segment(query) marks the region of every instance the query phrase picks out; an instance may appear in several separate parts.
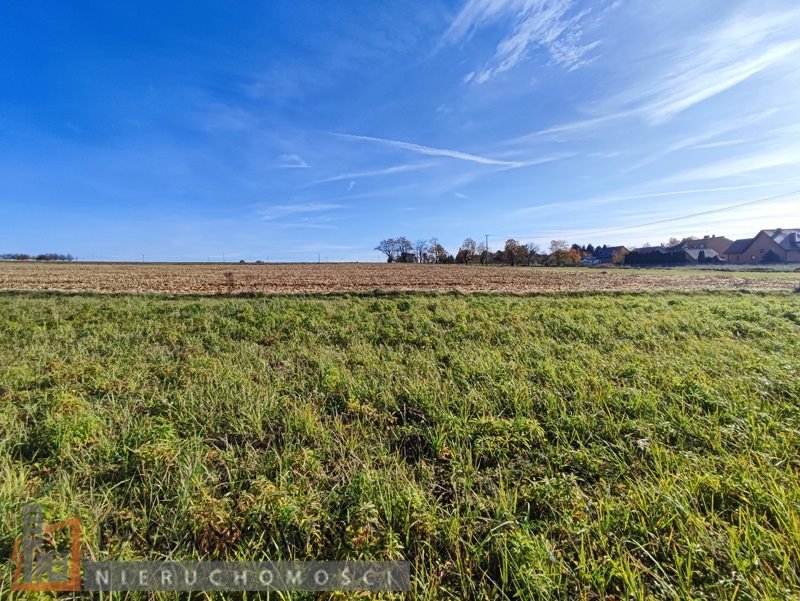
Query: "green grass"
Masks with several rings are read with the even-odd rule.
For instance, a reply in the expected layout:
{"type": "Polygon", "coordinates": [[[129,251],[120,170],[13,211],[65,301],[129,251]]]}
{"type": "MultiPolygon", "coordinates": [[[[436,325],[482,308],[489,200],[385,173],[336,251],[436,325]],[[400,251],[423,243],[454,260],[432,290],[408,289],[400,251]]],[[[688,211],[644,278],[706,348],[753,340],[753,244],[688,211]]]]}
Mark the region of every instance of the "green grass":
{"type": "MultiPolygon", "coordinates": [[[[706,294],[487,296],[433,295],[228,298],[0,294],[0,554],[7,557],[20,530],[21,504],[37,500],[52,521],[79,514],[85,530],[84,552],[98,559],[218,558],[409,559],[416,599],[623,599],[781,599],[800,596],[800,295],[706,294]]],[[[9,567],[4,566],[0,597],[8,594],[9,567]]]]}

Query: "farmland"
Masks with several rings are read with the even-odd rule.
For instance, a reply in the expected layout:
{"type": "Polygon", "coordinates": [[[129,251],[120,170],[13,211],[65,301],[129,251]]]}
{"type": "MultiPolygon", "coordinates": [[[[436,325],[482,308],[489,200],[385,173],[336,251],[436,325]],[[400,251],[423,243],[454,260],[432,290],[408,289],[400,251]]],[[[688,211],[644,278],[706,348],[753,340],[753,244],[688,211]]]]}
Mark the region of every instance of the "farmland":
{"type": "Polygon", "coordinates": [[[0,290],[57,290],[75,292],[141,292],[183,294],[362,292],[367,291],[442,291],[527,293],[565,291],[583,291],[734,290],[789,291],[800,282],[800,274],[792,271],[720,271],[681,269],[642,270],[569,268],[485,267],[474,265],[341,264],[181,264],[0,262],[0,290]]]}
{"type": "MultiPolygon", "coordinates": [[[[35,499],[52,520],[79,514],[85,529],[84,553],[96,558],[407,559],[412,562],[413,599],[510,598],[797,598],[800,590],[800,294],[717,292],[662,292],[568,295],[350,294],[255,297],[0,293],[0,554],[7,557],[20,527],[19,506],[35,499]]],[[[2,266],[3,288],[92,286],[100,290],[221,291],[218,279],[225,269],[252,275],[252,289],[272,290],[289,272],[274,266],[171,267],[170,278],[150,266],[113,266],[123,282],[89,278],[95,266],[2,266]],[[207,277],[192,285],[190,275],[199,272],[207,277]]],[[[543,291],[542,276],[583,290],[597,273],[452,267],[434,272],[450,285],[451,274],[487,274],[492,286],[543,291]]],[[[608,274],[616,286],[695,281],[730,289],[748,277],[748,287],[789,288],[795,280],[771,274],[647,274],[608,274]]],[[[415,266],[363,268],[358,282],[346,282],[347,267],[333,266],[340,278],[323,290],[371,289],[400,272],[399,284],[428,289],[431,275],[415,266]]],[[[318,291],[315,265],[294,275],[293,290],[318,291]]],[[[3,566],[0,596],[7,595],[8,566],[3,566]]]]}

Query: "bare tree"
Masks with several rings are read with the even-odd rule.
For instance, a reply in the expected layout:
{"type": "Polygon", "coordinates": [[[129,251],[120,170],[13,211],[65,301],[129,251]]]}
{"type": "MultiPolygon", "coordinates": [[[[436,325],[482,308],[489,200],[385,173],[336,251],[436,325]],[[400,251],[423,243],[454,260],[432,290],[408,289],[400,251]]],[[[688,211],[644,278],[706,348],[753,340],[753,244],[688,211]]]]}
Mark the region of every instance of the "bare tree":
{"type": "Polygon", "coordinates": [[[526,245],[525,249],[527,252],[527,265],[530,266],[532,259],[536,259],[536,257],[540,254],[541,250],[539,245],[535,243],[531,242],[526,245]]]}
{"type": "Polygon", "coordinates": [[[396,256],[396,240],[389,238],[391,239],[386,239],[379,242],[375,249],[385,254],[387,258],[387,262],[391,263],[395,260],[396,256]]]}
{"type": "Polygon", "coordinates": [[[476,250],[476,254],[479,258],[481,264],[485,264],[487,260],[488,256],[488,250],[485,243],[483,241],[477,245],[476,250]]]}
{"type": "Polygon", "coordinates": [[[418,240],[414,242],[414,251],[416,255],[417,261],[419,263],[425,262],[425,257],[429,247],[427,240],[418,240]]]}
{"type": "Polygon", "coordinates": [[[469,260],[475,255],[477,246],[475,241],[471,238],[466,238],[462,243],[458,253],[458,256],[462,257],[465,264],[469,264],[469,260]]]}
{"type": "Polygon", "coordinates": [[[410,240],[403,236],[402,236],[395,240],[395,243],[396,260],[403,262],[413,262],[414,258],[413,251],[413,245],[410,240]]]}
{"type": "Polygon", "coordinates": [[[439,243],[438,239],[434,237],[429,240],[429,249],[427,254],[428,262],[437,263],[447,263],[448,254],[445,248],[439,243]]]}

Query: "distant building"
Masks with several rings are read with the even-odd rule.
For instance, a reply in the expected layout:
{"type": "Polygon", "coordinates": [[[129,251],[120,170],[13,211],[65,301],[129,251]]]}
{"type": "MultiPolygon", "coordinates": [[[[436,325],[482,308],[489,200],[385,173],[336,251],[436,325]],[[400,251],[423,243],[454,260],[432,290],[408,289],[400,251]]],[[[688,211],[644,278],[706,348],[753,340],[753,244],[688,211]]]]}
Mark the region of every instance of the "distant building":
{"type": "Polygon", "coordinates": [[[723,261],[719,253],[711,248],[698,248],[688,249],[685,241],[674,246],[666,247],[644,247],[634,250],[626,257],[625,264],[639,266],[672,266],[694,264],[719,263],[723,261]]]}
{"type": "Polygon", "coordinates": [[[641,255],[658,254],[663,254],[667,251],[673,247],[657,246],[648,246],[635,249],[631,252],[641,255]]]}
{"type": "Polygon", "coordinates": [[[728,248],[733,242],[733,241],[723,236],[710,235],[712,236],[707,235],[702,238],[696,239],[685,239],[681,244],[686,250],[712,250],[724,258],[728,248]]]}
{"type": "Polygon", "coordinates": [[[710,248],[706,249],[683,249],[687,263],[692,264],[717,263],[722,261],[720,254],[715,250],[710,248]]]}
{"type": "Polygon", "coordinates": [[[786,229],[778,228],[769,230],[762,230],[753,238],[735,240],[725,251],[728,261],[733,264],[790,263],[800,263],[800,229],[786,229]]]}
{"type": "Polygon", "coordinates": [[[599,263],[610,263],[614,262],[615,257],[625,257],[630,251],[624,246],[616,246],[612,247],[601,247],[594,250],[593,258],[597,259],[599,263]]]}

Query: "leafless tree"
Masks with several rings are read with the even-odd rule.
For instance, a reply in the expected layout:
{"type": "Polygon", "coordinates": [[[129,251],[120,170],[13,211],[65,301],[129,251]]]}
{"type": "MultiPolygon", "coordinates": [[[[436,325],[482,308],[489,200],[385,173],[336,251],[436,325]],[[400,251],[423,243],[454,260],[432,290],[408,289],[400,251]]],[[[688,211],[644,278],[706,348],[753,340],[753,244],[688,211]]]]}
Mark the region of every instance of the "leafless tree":
{"type": "Polygon", "coordinates": [[[401,262],[413,262],[414,258],[413,252],[414,248],[410,240],[403,236],[400,236],[396,241],[395,247],[396,259],[401,262]]]}
{"type": "Polygon", "coordinates": [[[465,264],[469,264],[470,259],[472,259],[475,255],[477,246],[475,241],[471,238],[467,238],[463,241],[458,253],[458,254],[463,260],[465,264]]]}
{"type": "Polygon", "coordinates": [[[476,254],[479,258],[481,264],[486,264],[488,257],[488,250],[486,245],[483,241],[476,246],[476,254]]]}
{"type": "Polygon", "coordinates": [[[414,243],[414,250],[418,263],[422,263],[425,262],[425,256],[428,250],[428,240],[416,240],[414,243]]]}
{"type": "Polygon", "coordinates": [[[393,262],[396,257],[396,239],[386,239],[379,242],[375,249],[383,253],[387,256],[387,262],[393,262]]]}
{"type": "Polygon", "coordinates": [[[525,245],[525,247],[527,258],[527,265],[530,266],[532,259],[536,259],[536,257],[540,254],[541,250],[539,245],[532,242],[525,245]]]}
{"type": "Polygon", "coordinates": [[[446,250],[439,242],[437,238],[431,238],[428,244],[429,247],[427,257],[428,262],[437,263],[447,263],[448,254],[446,250]]]}

